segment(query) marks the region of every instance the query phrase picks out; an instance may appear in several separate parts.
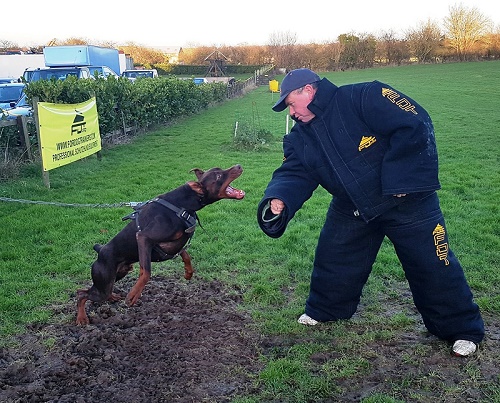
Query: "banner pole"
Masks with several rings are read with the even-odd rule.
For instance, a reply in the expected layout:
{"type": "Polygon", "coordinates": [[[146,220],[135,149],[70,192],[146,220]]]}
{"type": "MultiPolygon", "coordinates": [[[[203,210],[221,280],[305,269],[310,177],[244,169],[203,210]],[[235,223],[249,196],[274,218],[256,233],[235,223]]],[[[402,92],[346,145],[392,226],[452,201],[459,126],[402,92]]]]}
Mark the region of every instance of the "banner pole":
{"type": "Polygon", "coordinates": [[[36,131],[39,148],[39,154],[41,158],[42,176],[43,181],[45,186],[50,189],[50,183],[49,172],[44,170],[43,162],[41,141],[39,125],[38,110],[38,102],[39,98],[37,97],[33,97],[33,111],[36,131]]]}

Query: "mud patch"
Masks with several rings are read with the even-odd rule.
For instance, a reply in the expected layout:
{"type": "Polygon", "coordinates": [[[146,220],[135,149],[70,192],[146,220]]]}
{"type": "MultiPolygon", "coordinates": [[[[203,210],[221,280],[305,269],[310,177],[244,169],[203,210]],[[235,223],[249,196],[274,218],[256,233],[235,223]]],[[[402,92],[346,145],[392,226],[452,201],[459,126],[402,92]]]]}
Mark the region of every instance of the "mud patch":
{"type": "MultiPolygon", "coordinates": [[[[187,281],[158,277],[152,278],[135,307],[127,308],[123,302],[98,304],[86,303],[91,325],[82,328],[70,323],[33,326],[27,334],[20,337],[18,347],[0,350],[0,402],[162,402],[173,401],[178,402],[229,401],[233,395],[250,393],[252,382],[248,375],[259,370],[257,346],[260,338],[248,328],[250,317],[238,310],[239,294],[226,289],[218,282],[187,281]]],[[[58,310],[60,315],[75,316],[75,303],[58,310]]],[[[132,279],[123,279],[119,285],[121,290],[128,290],[133,284],[132,279]]]]}
{"type": "MultiPolygon", "coordinates": [[[[450,356],[449,345],[427,334],[414,307],[406,284],[391,284],[392,293],[365,299],[354,318],[341,325],[323,324],[283,336],[263,336],[256,330],[249,315],[240,309],[242,290],[228,287],[217,281],[190,280],[153,275],[138,303],[129,309],[123,302],[98,304],[86,303],[91,325],[84,327],[75,326],[76,298],[70,299],[66,305],[53,308],[56,314],[51,324],[33,325],[26,334],[18,337],[16,347],[0,348],[0,402],[12,403],[27,402],[132,402],[136,403],[165,402],[189,403],[234,401],[237,396],[253,397],[255,401],[284,402],[275,396],[263,394],[265,385],[255,383],[267,360],[286,358],[297,344],[322,344],[325,348],[312,354],[308,366],[311,372],[323,378],[327,371],[334,386],[328,396],[318,394],[299,397],[295,402],[361,402],[365,398],[376,395],[393,397],[397,402],[500,402],[500,357],[499,350],[500,320],[497,316],[484,315],[487,331],[487,337],[474,357],[462,359],[450,356]],[[400,326],[390,320],[403,311],[411,322],[400,326]],[[370,322],[370,315],[388,319],[370,322]]],[[[123,297],[135,282],[133,275],[118,282],[118,291],[123,297]]]]}

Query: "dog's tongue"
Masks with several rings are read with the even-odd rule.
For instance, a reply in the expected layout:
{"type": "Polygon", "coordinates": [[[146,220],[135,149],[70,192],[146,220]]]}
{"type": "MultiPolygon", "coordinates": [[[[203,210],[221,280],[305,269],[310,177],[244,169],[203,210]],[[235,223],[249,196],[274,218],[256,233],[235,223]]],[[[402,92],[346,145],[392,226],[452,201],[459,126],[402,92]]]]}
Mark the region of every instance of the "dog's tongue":
{"type": "Polygon", "coordinates": [[[234,188],[230,186],[229,185],[226,189],[226,195],[229,197],[233,198],[240,199],[244,198],[245,194],[246,193],[242,190],[234,188]]]}

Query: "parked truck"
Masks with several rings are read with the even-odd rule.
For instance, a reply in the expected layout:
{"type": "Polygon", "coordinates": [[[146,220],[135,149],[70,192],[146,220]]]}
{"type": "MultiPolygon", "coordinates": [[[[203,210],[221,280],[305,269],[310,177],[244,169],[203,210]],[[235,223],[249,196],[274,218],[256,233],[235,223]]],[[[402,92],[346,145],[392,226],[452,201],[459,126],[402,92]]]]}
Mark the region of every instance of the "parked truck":
{"type": "Polygon", "coordinates": [[[32,71],[39,69],[44,69],[57,66],[68,67],[95,67],[89,69],[92,75],[95,70],[100,75],[107,77],[111,73],[107,70],[110,69],[119,77],[124,70],[133,68],[133,61],[131,57],[116,49],[87,45],[69,45],[65,46],[59,46],[45,47],[43,54],[28,54],[0,55],[0,78],[10,78],[12,82],[24,77],[29,81],[32,71]]]}
{"type": "Polygon", "coordinates": [[[56,67],[83,66],[87,67],[96,66],[106,66],[118,75],[121,73],[119,52],[117,49],[88,45],[64,45],[62,46],[49,46],[44,48],[43,51],[45,62],[45,66],[50,67],[56,67]]]}

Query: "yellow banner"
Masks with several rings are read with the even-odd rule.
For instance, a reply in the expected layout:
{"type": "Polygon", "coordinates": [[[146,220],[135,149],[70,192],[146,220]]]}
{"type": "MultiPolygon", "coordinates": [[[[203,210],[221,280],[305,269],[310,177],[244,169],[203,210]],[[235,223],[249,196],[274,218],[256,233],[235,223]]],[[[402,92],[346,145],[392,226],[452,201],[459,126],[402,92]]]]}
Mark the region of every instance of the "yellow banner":
{"type": "Polygon", "coordinates": [[[59,104],[40,102],[37,109],[38,113],[43,170],[46,171],[68,164],[93,154],[101,150],[101,140],[100,136],[96,103],[95,96],[86,102],[77,104],[59,104]]]}

